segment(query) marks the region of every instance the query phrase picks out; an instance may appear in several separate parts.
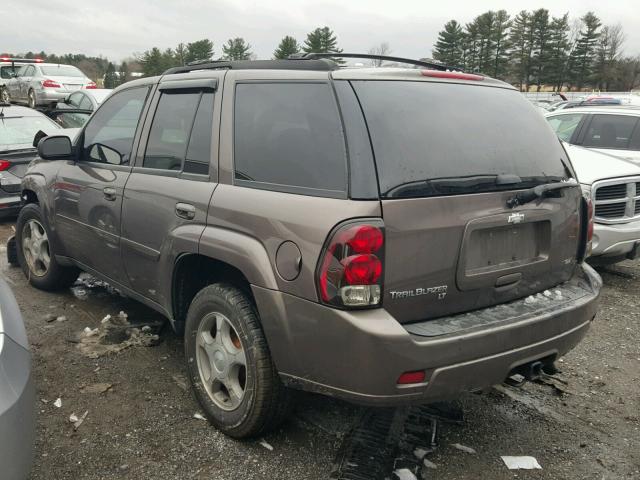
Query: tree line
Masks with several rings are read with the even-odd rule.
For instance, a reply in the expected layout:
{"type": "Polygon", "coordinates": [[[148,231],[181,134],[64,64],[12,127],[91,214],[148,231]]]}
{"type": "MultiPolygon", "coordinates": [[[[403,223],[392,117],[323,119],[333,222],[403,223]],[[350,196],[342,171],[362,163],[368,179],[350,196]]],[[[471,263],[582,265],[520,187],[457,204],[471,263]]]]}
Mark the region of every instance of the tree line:
{"type": "Polygon", "coordinates": [[[545,86],[559,91],[564,88],[577,90],[592,89],[628,91],[640,85],[640,56],[625,56],[623,49],[625,36],[621,25],[603,25],[601,21],[592,11],[577,19],[571,20],[568,14],[557,17],[551,16],[548,10],[542,8],[532,11],[523,10],[512,18],[505,10],[487,11],[476,17],[464,26],[455,20],[450,20],[439,33],[432,54],[435,60],[467,71],[480,72],[506,81],[527,92],[532,88],[539,92],[545,86]]]}
{"type": "MultiPolygon", "coordinates": [[[[180,43],[174,48],[169,48],[164,50],[154,47],[136,56],[145,76],[159,75],[170,67],[182,66],[192,62],[216,59],[214,47],[214,43],[207,38],[190,43],[180,43]]],[[[319,27],[308,33],[302,45],[292,36],[284,36],[279,43],[273,53],[273,59],[285,59],[294,54],[303,52],[332,53],[340,54],[342,50],[337,47],[337,37],[330,27],[319,27]]],[[[221,54],[216,60],[231,61],[257,59],[255,55],[251,50],[251,44],[241,37],[228,39],[222,46],[221,54]]]]}

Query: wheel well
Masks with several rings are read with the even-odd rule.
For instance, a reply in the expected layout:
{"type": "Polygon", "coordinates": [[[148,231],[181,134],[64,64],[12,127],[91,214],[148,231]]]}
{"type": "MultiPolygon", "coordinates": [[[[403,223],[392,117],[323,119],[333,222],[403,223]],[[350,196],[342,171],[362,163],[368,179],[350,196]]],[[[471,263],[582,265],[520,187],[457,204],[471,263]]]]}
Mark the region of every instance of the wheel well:
{"type": "Polygon", "coordinates": [[[39,203],[36,193],[30,190],[23,190],[22,195],[22,197],[24,204],[37,203],[35,204],[39,203]]]}
{"type": "Polygon", "coordinates": [[[172,285],[172,295],[173,315],[177,331],[182,331],[189,307],[196,294],[203,288],[214,283],[223,281],[236,287],[246,293],[249,297],[253,298],[249,281],[240,270],[227,263],[197,254],[188,254],[180,257],[177,261],[174,269],[172,285]]]}

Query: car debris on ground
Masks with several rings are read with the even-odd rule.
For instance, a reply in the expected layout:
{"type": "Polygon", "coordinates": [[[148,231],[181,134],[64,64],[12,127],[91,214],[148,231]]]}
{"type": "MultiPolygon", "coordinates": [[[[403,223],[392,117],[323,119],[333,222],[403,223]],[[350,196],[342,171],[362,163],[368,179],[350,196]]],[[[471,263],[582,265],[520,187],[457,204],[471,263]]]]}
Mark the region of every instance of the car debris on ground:
{"type": "Polygon", "coordinates": [[[530,456],[501,456],[501,458],[507,467],[507,468],[511,470],[524,469],[543,469],[538,462],[534,457],[530,456]]]}

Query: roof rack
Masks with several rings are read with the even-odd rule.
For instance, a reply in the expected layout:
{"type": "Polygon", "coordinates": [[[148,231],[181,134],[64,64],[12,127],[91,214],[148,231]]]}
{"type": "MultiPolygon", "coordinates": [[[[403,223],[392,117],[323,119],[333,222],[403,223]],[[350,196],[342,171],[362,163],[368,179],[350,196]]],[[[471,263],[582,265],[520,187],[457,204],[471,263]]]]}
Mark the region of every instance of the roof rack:
{"type": "Polygon", "coordinates": [[[315,60],[303,59],[299,60],[291,59],[285,59],[281,60],[245,60],[237,61],[215,60],[203,60],[190,63],[184,66],[174,67],[165,71],[163,75],[177,74],[200,70],[225,69],[241,70],[252,69],[270,69],[293,70],[306,70],[329,71],[337,70],[339,67],[336,63],[327,59],[319,59],[315,60]]]}
{"type": "Polygon", "coordinates": [[[442,64],[411,59],[400,57],[371,54],[347,53],[306,53],[302,54],[293,54],[289,56],[289,59],[294,60],[312,60],[338,58],[357,58],[379,60],[402,63],[443,71],[463,71],[461,68],[442,64]]]}

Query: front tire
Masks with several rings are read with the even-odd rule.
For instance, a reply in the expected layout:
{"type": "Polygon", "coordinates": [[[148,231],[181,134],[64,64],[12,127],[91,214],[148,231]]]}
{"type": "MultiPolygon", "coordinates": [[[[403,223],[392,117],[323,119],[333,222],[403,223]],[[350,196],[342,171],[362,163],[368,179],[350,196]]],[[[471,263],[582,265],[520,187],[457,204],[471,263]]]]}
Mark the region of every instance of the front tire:
{"type": "Polygon", "coordinates": [[[18,261],[25,275],[32,286],[45,291],[53,291],[67,288],[73,284],[79,275],[79,270],[74,267],[61,266],[56,260],[54,249],[51,242],[51,233],[44,219],[39,204],[28,204],[21,209],[16,225],[16,246],[18,261]]]}
{"type": "Polygon", "coordinates": [[[10,97],[8,91],[6,87],[2,87],[1,89],[0,87],[0,102],[5,103],[10,103],[10,97]]]}
{"type": "Polygon", "coordinates": [[[189,308],[185,329],[185,353],[188,371],[195,396],[210,422],[225,434],[235,438],[246,438],[261,435],[279,426],[289,413],[291,402],[291,394],[282,384],[274,365],[253,303],[245,293],[230,285],[220,283],[205,287],[196,295],[189,308]]]}

